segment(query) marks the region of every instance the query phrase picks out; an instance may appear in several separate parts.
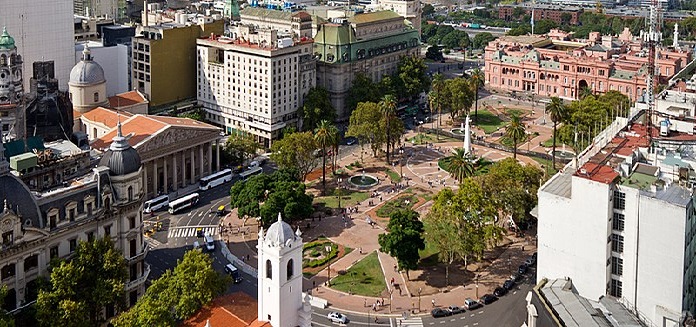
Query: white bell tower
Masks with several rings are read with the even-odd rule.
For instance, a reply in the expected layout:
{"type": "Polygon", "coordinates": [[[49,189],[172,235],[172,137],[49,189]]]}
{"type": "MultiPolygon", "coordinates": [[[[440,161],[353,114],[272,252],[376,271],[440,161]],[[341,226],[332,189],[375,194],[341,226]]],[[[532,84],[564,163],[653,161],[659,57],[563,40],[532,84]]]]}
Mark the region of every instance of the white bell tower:
{"type": "Polygon", "coordinates": [[[289,224],[283,221],[279,213],[278,221],[272,224],[264,235],[263,228],[259,231],[257,248],[258,252],[258,320],[270,322],[273,327],[288,327],[305,326],[306,322],[300,317],[300,313],[303,309],[302,286],[302,251],[303,243],[299,229],[295,233],[289,224]]]}

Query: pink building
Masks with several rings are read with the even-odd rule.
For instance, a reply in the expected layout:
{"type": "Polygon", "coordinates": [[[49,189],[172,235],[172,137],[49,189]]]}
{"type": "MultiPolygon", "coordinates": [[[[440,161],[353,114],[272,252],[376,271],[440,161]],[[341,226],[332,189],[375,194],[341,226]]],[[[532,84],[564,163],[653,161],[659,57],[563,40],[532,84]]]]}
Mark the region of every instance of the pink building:
{"type": "MultiPolygon", "coordinates": [[[[627,95],[632,101],[640,100],[645,91],[647,75],[647,49],[643,49],[641,43],[626,29],[618,36],[602,36],[597,32],[591,32],[589,40],[570,40],[570,35],[561,31],[553,30],[547,35],[535,36],[504,36],[490,42],[485,49],[485,73],[486,83],[489,87],[533,94],[548,97],[555,96],[568,99],[577,99],[583,88],[588,88],[595,94],[615,90],[627,95]]],[[[659,71],[659,83],[664,83],[691,61],[691,52],[687,49],[664,48],[658,50],[657,67],[659,71]]]]}

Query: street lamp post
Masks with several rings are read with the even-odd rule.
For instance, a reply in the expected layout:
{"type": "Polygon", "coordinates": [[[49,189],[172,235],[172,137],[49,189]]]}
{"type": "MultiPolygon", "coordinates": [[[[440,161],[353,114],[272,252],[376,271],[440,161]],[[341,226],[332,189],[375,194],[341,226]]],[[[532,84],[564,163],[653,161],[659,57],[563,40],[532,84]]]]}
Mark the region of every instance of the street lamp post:
{"type": "Polygon", "coordinates": [[[479,275],[478,273],[475,277],[476,287],[476,297],[478,300],[479,296],[479,292],[478,294],[479,287],[478,283],[479,279],[479,275]]]}
{"type": "Polygon", "coordinates": [[[399,150],[400,158],[399,163],[400,161],[400,177],[403,178],[403,159],[404,151],[403,144],[399,150]]]}
{"type": "Polygon", "coordinates": [[[392,313],[392,309],[393,295],[393,290],[394,292],[393,286],[392,289],[391,287],[389,291],[390,297],[389,308],[389,312],[392,313]]]}
{"type": "MultiPolygon", "coordinates": [[[[327,280],[327,286],[330,286],[330,268],[331,262],[329,259],[327,270],[328,277],[327,280]]],[[[325,249],[327,253],[330,253],[331,249],[331,246],[326,246],[325,249]]]]}
{"type": "Polygon", "coordinates": [[[421,296],[422,288],[419,288],[418,291],[418,311],[420,314],[421,306],[421,296]]]}
{"type": "Polygon", "coordinates": [[[338,197],[338,203],[339,211],[341,211],[341,206],[342,188],[342,178],[339,177],[338,180],[338,185],[337,189],[338,197]]]}

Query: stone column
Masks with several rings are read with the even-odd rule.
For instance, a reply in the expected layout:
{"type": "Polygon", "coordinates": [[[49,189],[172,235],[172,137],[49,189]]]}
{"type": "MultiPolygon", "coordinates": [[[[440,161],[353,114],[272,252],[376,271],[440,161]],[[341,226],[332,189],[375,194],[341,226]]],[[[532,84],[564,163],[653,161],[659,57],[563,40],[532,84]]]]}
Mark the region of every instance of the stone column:
{"type": "Polygon", "coordinates": [[[195,180],[195,164],[194,147],[191,147],[190,150],[190,166],[191,172],[189,184],[193,184],[195,180]]]}
{"type": "Polygon", "coordinates": [[[219,140],[220,139],[216,140],[216,168],[218,171],[221,170],[220,163],[220,147],[219,140]]]}
{"type": "Polygon", "coordinates": [[[148,164],[145,164],[143,168],[144,173],[143,178],[143,184],[144,194],[146,201],[149,197],[148,190],[148,164]]]}
{"type": "Polygon", "coordinates": [[[175,191],[177,190],[179,186],[178,182],[177,167],[177,158],[178,152],[172,154],[172,164],[173,170],[172,168],[173,174],[173,188],[175,191]]]}
{"type": "Polygon", "coordinates": [[[169,193],[168,182],[168,159],[166,155],[163,159],[163,169],[164,179],[163,183],[164,189],[164,193],[167,194],[169,193]]]}
{"type": "Polygon", "coordinates": [[[204,162],[203,157],[204,159],[203,152],[203,144],[200,144],[198,147],[199,157],[198,155],[199,161],[199,179],[203,177],[204,175],[204,162]]]}
{"type": "Polygon", "coordinates": [[[207,159],[208,158],[207,170],[208,174],[212,174],[212,142],[208,142],[207,144],[206,142],[207,159]]]}
{"type": "Polygon", "coordinates": [[[181,165],[182,181],[181,186],[184,187],[186,186],[186,177],[185,173],[186,169],[185,158],[185,153],[184,151],[180,151],[181,155],[181,165]]]}
{"type": "Polygon", "coordinates": [[[159,177],[158,170],[157,159],[153,159],[153,168],[154,166],[153,173],[153,190],[155,195],[158,195],[159,189],[159,187],[158,182],[159,184],[158,177],[159,177]]]}

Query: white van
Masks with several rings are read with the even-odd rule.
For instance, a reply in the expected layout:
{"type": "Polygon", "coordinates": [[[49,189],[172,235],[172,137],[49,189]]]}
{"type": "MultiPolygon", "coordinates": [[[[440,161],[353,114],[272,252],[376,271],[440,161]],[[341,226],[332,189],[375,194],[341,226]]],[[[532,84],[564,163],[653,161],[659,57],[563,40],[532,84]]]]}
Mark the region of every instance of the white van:
{"type": "Polygon", "coordinates": [[[237,268],[233,265],[231,264],[227,264],[225,268],[225,270],[232,278],[235,284],[236,283],[240,283],[242,280],[242,279],[237,268]]]}
{"type": "Polygon", "coordinates": [[[215,249],[215,243],[213,238],[212,235],[206,235],[205,238],[205,244],[207,251],[213,252],[215,249]]]}

